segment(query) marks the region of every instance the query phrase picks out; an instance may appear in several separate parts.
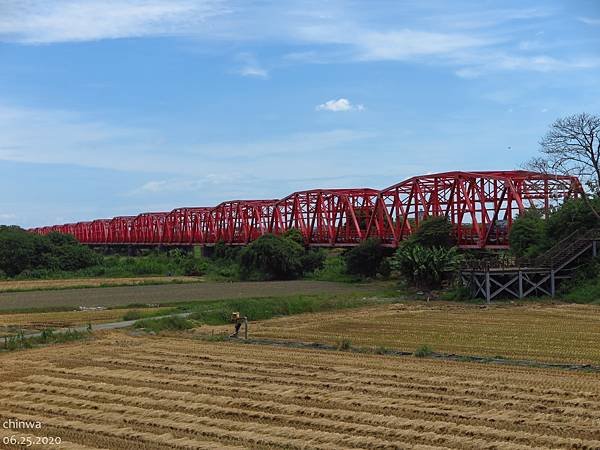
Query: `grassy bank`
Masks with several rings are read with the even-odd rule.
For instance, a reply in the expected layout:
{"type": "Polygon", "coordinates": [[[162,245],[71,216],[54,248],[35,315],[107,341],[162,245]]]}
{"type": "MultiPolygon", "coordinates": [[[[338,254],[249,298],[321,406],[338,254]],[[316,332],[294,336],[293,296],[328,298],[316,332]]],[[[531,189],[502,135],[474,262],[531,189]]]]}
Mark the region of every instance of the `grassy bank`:
{"type": "Polygon", "coordinates": [[[42,345],[56,344],[70,342],[85,339],[91,336],[91,332],[87,331],[68,330],[64,332],[57,333],[53,329],[49,328],[42,331],[40,335],[34,336],[25,336],[22,332],[16,335],[3,337],[1,349],[5,351],[11,351],[31,348],[42,345]]]}
{"type": "Polygon", "coordinates": [[[366,298],[362,294],[346,295],[302,295],[278,297],[234,299],[208,303],[204,302],[196,304],[183,305],[180,307],[192,312],[189,318],[210,325],[219,325],[229,323],[232,312],[237,311],[242,316],[246,316],[252,321],[268,319],[279,316],[285,316],[306,313],[346,309],[369,305],[387,301],[382,299],[366,298]]]}

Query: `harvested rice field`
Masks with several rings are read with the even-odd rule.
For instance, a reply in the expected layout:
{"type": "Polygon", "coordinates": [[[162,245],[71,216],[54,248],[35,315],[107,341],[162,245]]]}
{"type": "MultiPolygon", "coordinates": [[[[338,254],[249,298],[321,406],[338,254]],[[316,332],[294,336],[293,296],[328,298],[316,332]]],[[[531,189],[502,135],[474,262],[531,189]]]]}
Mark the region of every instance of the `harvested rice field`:
{"type": "MultiPolygon", "coordinates": [[[[387,356],[316,350],[305,350],[234,343],[197,341],[188,337],[135,337],[109,331],[90,341],[0,355],[0,416],[4,419],[40,421],[40,429],[16,430],[15,436],[60,438],[62,445],[37,448],[184,449],[213,449],[246,448],[258,449],[449,448],[461,449],[600,448],[600,374],[387,356]]],[[[23,448],[9,443],[3,448],[23,448]]],[[[3,439],[11,430],[2,430],[3,439]]]]}
{"type": "Polygon", "coordinates": [[[252,337],[335,344],[345,339],[350,340],[353,346],[384,347],[412,352],[422,345],[427,345],[437,352],[534,360],[552,362],[600,365],[600,307],[593,305],[559,304],[492,305],[488,307],[455,303],[443,303],[407,302],[372,307],[314,314],[290,316],[252,324],[252,337]]]}
{"type": "Polygon", "coordinates": [[[111,278],[107,277],[99,278],[82,278],[60,279],[38,280],[14,280],[0,281],[0,292],[22,291],[77,288],[112,286],[123,286],[147,284],[186,283],[200,282],[202,279],[198,277],[186,276],[146,276],[144,277],[123,277],[111,278]]]}
{"type": "Polygon", "coordinates": [[[66,328],[90,324],[92,325],[101,323],[114,322],[121,320],[126,313],[133,310],[140,311],[144,314],[157,314],[170,308],[144,308],[141,310],[133,308],[107,309],[93,310],[33,313],[10,313],[0,314],[0,336],[4,333],[13,333],[17,330],[29,331],[32,330],[40,330],[48,328],[66,328]]]}

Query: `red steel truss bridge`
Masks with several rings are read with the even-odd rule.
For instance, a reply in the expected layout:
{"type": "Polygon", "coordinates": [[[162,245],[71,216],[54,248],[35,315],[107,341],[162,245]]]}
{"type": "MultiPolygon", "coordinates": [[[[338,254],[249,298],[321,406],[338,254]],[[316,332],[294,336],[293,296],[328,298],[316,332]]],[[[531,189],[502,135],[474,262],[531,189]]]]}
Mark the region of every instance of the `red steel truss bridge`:
{"type": "Polygon", "coordinates": [[[395,247],[413,233],[426,218],[444,216],[452,223],[457,244],[463,248],[478,248],[499,249],[508,247],[508,236],[514,217],[529,208],[536,208],[545,212],[566,199],[583,195],[582,185],[576,177],[545,174],[519,170],[514,171],[448,172],[413,177],[382,190],[365,188],[351,189],[318,189],[295,192],[282,199],[227,201],[213,207],[189,207],[177,208],[169,212],[148,212],[133,216],[126,216],[35,228],[29,231],[41,234],[57,232],[73,235],[81,243],[93,245],[183,246],[200,245],[213,245],[220,241],[230,245],[244,245],[267,233],[281,234],[291,229],[300,230],[307,246],[353,246],[368,238],[379,238],[384,246],[395,247]]]}

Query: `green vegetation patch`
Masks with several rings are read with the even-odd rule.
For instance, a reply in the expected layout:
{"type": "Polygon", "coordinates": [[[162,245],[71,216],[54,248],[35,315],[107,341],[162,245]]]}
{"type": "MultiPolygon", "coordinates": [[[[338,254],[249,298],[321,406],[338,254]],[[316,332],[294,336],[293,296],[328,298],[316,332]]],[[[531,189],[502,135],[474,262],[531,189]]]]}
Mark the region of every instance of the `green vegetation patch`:
{"type": "Polygon", "coordinates": [[[41,345],[64,343],[74,341],[85,339],[91,336],[91,332],[89,331],[68,330],[63,332],[56,332],[51,327],[42,331],[40,335],[34,336],[26,336],[21,332],[16,335],[3,337],[2,348],[6,351],[11,351],[30,348],[41,345]]]}
{"type": "Polygon", "coordinates": [[[164,331],[180,331],[190,329],[195,326],[194,322],[186,318],[179,316],[168,316],[170,317],[165,317],[153,319],[151,318],[139,320],[133,324],[135,328],[143,329],[157,333],[164,331]]]}
{"type": "Polygon", "coordinates": [[[190,319],[196,320],[209,325],[219,325],[229,323],[232,311],[240,312],[241,316],[246,316],[252,321],[269,319],[278,316],[284,316],[305,313],[351,308],[369,305],[386,301],[365,298],[357,294],[353,295],[304,295],[277,297],[236,299],[213,302],[205,302],[188,305],[191,312],[190,319]]]}

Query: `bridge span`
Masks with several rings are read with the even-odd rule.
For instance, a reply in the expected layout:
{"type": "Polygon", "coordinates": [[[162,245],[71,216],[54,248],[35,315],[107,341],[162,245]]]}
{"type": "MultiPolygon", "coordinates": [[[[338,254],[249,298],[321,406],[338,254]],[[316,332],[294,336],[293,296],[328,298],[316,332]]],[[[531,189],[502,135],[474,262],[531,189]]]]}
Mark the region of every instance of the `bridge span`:
{"type": "Polygon", "coordinates": [[[336,247],[353,246],[368,238],[379,238],[384,246],[395,247],[414,232],[424,220],[430,217],[444,216],[452,223],[457,245],[463,248],[477,248],[500,249],[509,247],[508,237],[514,217],[529,208],[536,208],[545,213],[566,199],[583,195],[583,189],[577,177],[548,174],[517,170],[507,171],[448,172],[416,176],[381,190],[366,188],[338,189],[317,189],[295,192],[282,199],[226,201],[214,207],[181,207],[168,212],[147,212],[132,216],[125,216],[34,228],[28,231],[40,234],[55,232],[73,235],[79,242],[95,246],[108,245],[171,246],[213,245],[221,241],[229,245],[244,245],[267,233],[281,234],[293,228],[301,232],[306,245],[336,247]]]}

